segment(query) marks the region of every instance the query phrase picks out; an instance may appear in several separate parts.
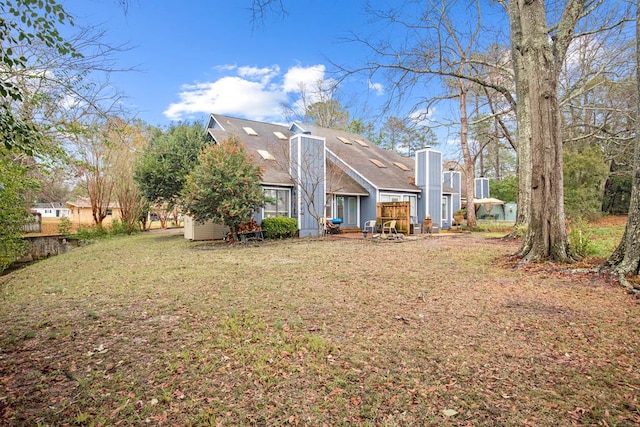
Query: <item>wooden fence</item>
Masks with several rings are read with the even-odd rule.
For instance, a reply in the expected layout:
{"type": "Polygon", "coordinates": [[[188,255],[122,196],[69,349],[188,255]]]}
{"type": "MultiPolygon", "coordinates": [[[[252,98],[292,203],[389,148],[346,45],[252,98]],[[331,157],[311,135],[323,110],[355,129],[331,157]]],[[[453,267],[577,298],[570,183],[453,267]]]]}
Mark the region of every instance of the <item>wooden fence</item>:
{"type": "Polygon", "coordinates": [[[42,233],[42,218],[40,213],[32,212],[30,217],[26,224],[23,225],[23,233],[42,233]]]}
{"type": "Polygon", "coordinates": [[[406,201],[407,202],[377,202],[377,212],[376,214],[377,222],[381,227],[383,223],[393,220],[396,220],[396,228],[399,233],[408,234],[410,233],[410,226],[411,222],[410,213],[410,202],[406,201]]]}

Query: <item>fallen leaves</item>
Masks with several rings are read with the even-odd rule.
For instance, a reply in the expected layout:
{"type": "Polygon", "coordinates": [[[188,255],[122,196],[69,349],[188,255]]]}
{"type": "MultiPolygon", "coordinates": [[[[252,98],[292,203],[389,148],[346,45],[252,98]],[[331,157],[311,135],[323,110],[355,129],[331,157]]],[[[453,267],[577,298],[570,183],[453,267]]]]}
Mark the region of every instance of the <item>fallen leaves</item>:
{"type": "Polygon", "coordinates": [[[514,270],[505,257],[514,250],[513,244],[469,238],[417,240],[410,245],[377,245],[359,240],[267,242],[260,246],[201,251],[180,238],[156,241],[150,236],[137,236],[131,240],[107,241],[14,273],[10,281],[15,292],[3,304],[0,319],[6,327],[0,334],[0,425],[91,423],[106,425],[491,425],[621,425],[638,422],[640,379],[634,365],[640,354],[640,308],[623,293],[596,276],[565,274],[558,266],[542,265],[514,270]],[[59,299],[44,295],[35,283],[65,283],[65,292],[59,299]],[[65,282],[71,264],[83,283],[65,282]],[[397,259],[395,268],[379,268],[397,259]],[[151,247],[157,255],[152,262],[148,256],[151,247]],[[117,279],[127,271],[125,283],[117,279]]]}

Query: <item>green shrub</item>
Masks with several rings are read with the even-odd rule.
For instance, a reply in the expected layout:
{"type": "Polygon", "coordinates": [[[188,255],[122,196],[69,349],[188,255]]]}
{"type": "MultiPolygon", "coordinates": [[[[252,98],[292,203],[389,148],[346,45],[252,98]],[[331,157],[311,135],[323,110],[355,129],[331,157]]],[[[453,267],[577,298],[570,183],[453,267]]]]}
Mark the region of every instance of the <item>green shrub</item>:
{"type": "Polygon", "coordinates": [[[583,257],[593,254],[594,249],[591,237],[591,233],[588,229],[586,221],[580,218],[572,221],[569,236],[570,246],[574,254],[583,257]]]}
{"type": "Polygon", "coordinates": [[[109,233],[105,228],[101,226],[97,226],[93,225],[94,226],[82,226],[78,227],[77,233],[77,237],[84,240],[89,240],[104,237],[109,233]]]}
{"type": "Polygon", "coordinates": [[[272,218],[266,218],[263,220],[261,225],[266,238],[274,239],[283,238],[289,238],[294,237],[298,229],[297,219],[285,217],[274,217],[272,218]]]}
{"type": "Polygon", "coordinates": [[[127,224],[122,221],[115,219],[111,222],[111,223],[109,231],[109,234],[114,236],[117,235],[123,235],[130,234],[128,229],[127,224]]]}
{"type": "Polygon", "coordinates": [[[67,217],[63,217],[60,221],[57,227],[57,230],[59,234],[65,237],[67,237],[71,236],[72,232],[72,224],[69,218],[67,217]]]}

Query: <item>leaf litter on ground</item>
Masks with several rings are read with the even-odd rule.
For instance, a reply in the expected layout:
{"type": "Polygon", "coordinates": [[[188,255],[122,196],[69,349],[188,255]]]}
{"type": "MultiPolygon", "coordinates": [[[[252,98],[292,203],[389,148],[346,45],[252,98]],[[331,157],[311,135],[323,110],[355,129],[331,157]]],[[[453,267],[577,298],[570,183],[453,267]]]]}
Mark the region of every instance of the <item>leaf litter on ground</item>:
{"type": "Polygon", "coordinates": [[[640,422],[640,375],[635,368],[640,351],[640,308],[636,300],[598,274],[568,274],[563,267],[544,263],[516,269],[509,257],[517,248],[515,242],[464,235],[456,238],[428,237],[391,246],[361,239],[285,240],[233,247],[211,242],[212,251],[202,250],[203,243],[185,241],[181,236],[146,235],[105,240],[14,272],[2,285],[0,352],[0,422],[4,425],[139,425],[550,425],[633,425],[640,422]]]}

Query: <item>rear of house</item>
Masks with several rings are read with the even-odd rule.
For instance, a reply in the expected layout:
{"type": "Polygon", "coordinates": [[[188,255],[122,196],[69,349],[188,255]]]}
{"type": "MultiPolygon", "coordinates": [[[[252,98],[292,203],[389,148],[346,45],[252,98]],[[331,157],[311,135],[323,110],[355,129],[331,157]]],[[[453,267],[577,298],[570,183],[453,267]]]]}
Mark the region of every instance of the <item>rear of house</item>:
{"type": "MultiPolygon", "coordinates": [[[[340,218],[344,230],[361,230],[367,221],[376,219],[378,202],[409,202],[412,222],[419,224],[428,215],[437,227],[446,228],[451,224],[451,215],[451,199],[457,190],[448,186],[443,192],[442,153],[429,148],[417,151],[415,159],[382,149],[364,137],[347,131],[324,128],[298,123],[287,126],[260,122],[212,114],[207,127],[208,134],[214,143],[221,144],[233,135],[246,146],[248,152],[263,169],[262,185],[265,191],[274,201],[255,213],[254,218],[259,224],[264,218],[278,216],[297,218],[300,237],[315,236],[322,230],[319,226],[324,219],[340,218]]],[[[185,238],[196,240],[207,233],[196,232],[194,222],[189,223],[189,231],[185,221],[185,238]]]]}
{"type": "MultiPolygon", "coordinates": [[[[69,219],[74,227],[82,226],[87,227],[94,225],[93,213],[90,201],[87,199],[78,199],[78,200],[66,202],[66,207],[69,208],[70,214],[69,219]]],[[[102,223],[103,226],[110,226],[113,220],[121,220],[121,213],[119,205],[115,202],[111,202],[107,210],[107,214],[102,223]]]]}

